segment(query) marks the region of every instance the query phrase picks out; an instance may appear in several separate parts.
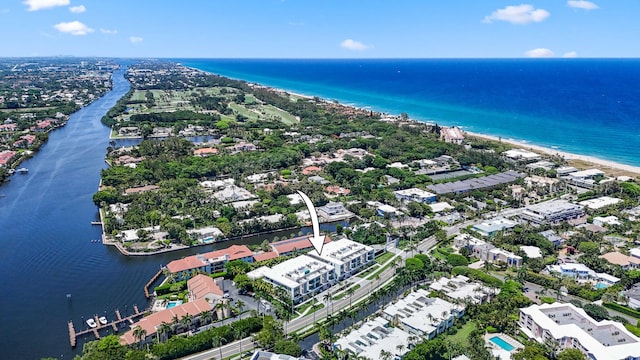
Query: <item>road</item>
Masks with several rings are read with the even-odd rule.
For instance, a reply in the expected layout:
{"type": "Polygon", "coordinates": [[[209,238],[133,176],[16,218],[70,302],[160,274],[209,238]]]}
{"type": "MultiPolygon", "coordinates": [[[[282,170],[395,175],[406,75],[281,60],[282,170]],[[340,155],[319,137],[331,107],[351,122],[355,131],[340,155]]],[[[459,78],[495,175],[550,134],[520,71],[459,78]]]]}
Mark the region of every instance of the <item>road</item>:
{"type": "MultiPolygon", "coordinates": [[[[339,300],[335,300],[325,305],[324,309],[319,310],[314,313],[294,319],[285,324],[285,332],[288,334],[294,332],[313,326],[314,323],[326,318],[330,314],[336,313],[356,303],[368,296],[369,294],[393,279],[396,269],[394,266],[390,266],[379,274],[379,280],[370,280],[362,279],[353,282],[362,284],[352,295],[351,297],[347,296],[339,300]]],[[[220,359],[220,349],[222,352],[222,359],[254,348],[254,344],[251,338],[246,338],[241,341],[239,341],[225,345],[220,348],[211,349],[197,354],[182,358],[184,360],[197,360],[220,359]]],[[[426,253],[437,244],[437,240],[432,236],[420,242],[417,246],[416,252],[421,252],[426,253]]],[[[402,266],[404,262],[403,250],[398,257],[399,261],[398,266],[402,266]]]]}

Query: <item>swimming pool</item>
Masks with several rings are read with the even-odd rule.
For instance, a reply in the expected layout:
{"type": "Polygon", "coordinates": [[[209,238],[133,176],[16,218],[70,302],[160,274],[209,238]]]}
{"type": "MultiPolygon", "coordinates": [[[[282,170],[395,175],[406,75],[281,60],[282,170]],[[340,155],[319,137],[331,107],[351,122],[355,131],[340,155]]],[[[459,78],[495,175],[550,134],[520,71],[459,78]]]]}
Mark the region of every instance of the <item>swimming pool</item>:
{"type": "Polygon", "coordinates": [[[169,309],[182,304],[183,302],[180,300],[177,300],[173,301],[169,301],[166,307],[166,309],[169,309]]]}
{"type": "Polygon", "coordinates": [[[509,352],[510,352],[516,348],[512,345],[506,342],[505,340],[498,336],[493,336],[495,337],[490,338],[490,342],[491,341],[505,350],[509,352]]]}
{"type": "Polygon", "coordinates": [[[608,287],[609,286],[605,283],[599,282],[594,285],[594,287],[597,289],[603,289],[608,287]]]}

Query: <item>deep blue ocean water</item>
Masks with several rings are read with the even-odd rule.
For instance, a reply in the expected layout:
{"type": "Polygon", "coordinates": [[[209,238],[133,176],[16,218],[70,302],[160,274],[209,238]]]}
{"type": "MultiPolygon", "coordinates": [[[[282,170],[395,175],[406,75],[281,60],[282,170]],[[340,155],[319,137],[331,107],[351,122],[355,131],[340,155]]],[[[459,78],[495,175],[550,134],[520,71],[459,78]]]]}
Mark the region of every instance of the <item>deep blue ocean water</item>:
{"type": "Polygon", "coordinates": [[[230,77],[284,89],[294,92],[328,99],[393,114],[405,112],[415,119],[423,121],[433,121],[443,125],[458,125],[467,130],[554,148],[564,151],[640,166],[640,59],[369,59],[311,60],[289,59],[177,59],[184,65],[230,77]]]}

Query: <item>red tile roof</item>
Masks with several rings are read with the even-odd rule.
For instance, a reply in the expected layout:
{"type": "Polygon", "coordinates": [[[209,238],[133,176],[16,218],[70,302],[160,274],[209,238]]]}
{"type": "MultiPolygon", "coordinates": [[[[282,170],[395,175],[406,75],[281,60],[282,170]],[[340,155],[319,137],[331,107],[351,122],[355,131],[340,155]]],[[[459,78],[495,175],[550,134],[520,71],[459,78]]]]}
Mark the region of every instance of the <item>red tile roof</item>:
{"type": "Polygon", "coordinates": [[[171,273],[175,273],[187,270],[196,269],[207,265],[208,260],[215,259],[228,256],[228,261],[240,259],[253,256],[253,254],[249,248],[244,245],[233,245],[228,248],[191,256],[181,259],[172,261],[167,264],[167,268],[171,273]]]}
{"type": "Polygon", "coordinates": [[[0,165],[4,165],[17,153],[14,151],[6,150],[0,152],[0,165]]]}
{"type": "Polygon", "coordinates": [[[139,326],[146,331],[146,337],[154,336],[158,326],[165,322],[168,324],[172,323],[174,316],[177,316],[179,320],[188,314],[194,317],[204,312],[212,310],[212,306],[204,299],[198,299],[193,301],[154,313],[131,325],[131,329],[121,336],[120,340],[121,344],[132,344],[138,342],[133,335],[133,329],[139,326]]]}
{"type": "Polygon", "coordinates": [[[350,193],[350,189],[345,188],[338,186],[328,186],[326,189],[327,192],[342,195],[347,195],[350,193]]]}
{"type": "Polygon", "coordinates": [[[197,156],[198,155],[202,156],[205,155],[216,154],[218,153],[218,149],[209,147],[205,148],[203,148],[197,149],[193,151],[193,154],[197,156]]]}
{"type": "MultiPolygon", "coordinates": [[[[277,252],[279,255],[291,252],[296,249],[299,250],[304,250],[309,249],[313,247],[309,239],[312,235],[305,235],[298,237],[294,238],[271,243],[271,245],[275,252],[277,252]]],[[[330,236],[325,236],[324,244],[331,241],[330,236]]]]}
{"type": "Polygon", "coordinates": [[[322,169],[322,168],[315,166],[310,166],[308,167],[307,167],[302,170],[302,174],[304,175],[308,175],[312,173],[321,171],[322,169]]]}
{"type": "Polygon", "coordinates": [[[224,294],[223,290],[219,287],[215,280],[209,276],[203,274],[199,274],[192,278],[187,281],[187,286],[190,293],[195,299],[200,299],[204,297],[209,294],[213,294],[222,297],[224,294]]]}
{"type": "Polygon", "coordinates": [[[269,251],[271,252],[267,252],[259,254],[254,254],[254,259],[256,262],[263,261],[271,259],[276,258],[278,257],[278,253],[274,251],[269,251]]]}
{"type": "Polygon", "coordinates": [[[144,186],[131,188],[129,188],[125,190],[125,194],[133,194],[145,192],[159,189],[160,187],[156,185],[148,185],[144,186]]]}

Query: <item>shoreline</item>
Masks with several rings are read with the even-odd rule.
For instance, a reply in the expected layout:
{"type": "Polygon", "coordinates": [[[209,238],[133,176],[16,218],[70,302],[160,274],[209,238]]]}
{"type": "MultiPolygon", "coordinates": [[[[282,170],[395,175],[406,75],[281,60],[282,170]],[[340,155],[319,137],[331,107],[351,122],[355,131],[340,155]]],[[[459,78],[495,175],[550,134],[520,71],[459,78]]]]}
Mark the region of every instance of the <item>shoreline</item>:
{"type": "Polygon", "coordinates": [[[578,161],[595,166],[599,166],[603,168],[602,170],[613,169],[630,173],[632,173],[636,176],[640,176],[640,166],[636,166],[630,165],[586,155],[582,155],[559,150],[529,143],[525,143],[511,139],[506,139],[496,136],[473,132],[465,131],[463,130],[465,134],[474,137],[497,142],[501,142],[547,155],[551,155],[560,156],[569,161],[578,161]]]}
{"type": "MultiPolygon", "coordinates": [[[[529,149],[536,152],[548,155],[556,155],[564,157],[567,161],[577,163],[575,167],[601,166],[603,171],[608,170],[616,170],[636,177],[640,177],[640,166],[631,165],[587,155],[583,155],[546,147],[544,146],[527,143],[511,139],[505,139],[501,137],[493,135],[481,133],[471,132],[464,130],[464,124],[450,126],[459,126],[464,132],[470,136],[481,138],[492,141],[507,143],[511,145],[529,149]]],[[[180,64],[182,66],[205,73],[224,77],[236,80],[243,81],[252,86],[258,86],[283,92],[304,98],[311,99],[317,97],[326,102],[331,102],[327,98],[305,94],[283,88],[274,87],[259,83],[208,71],[193,67],[180,64]]],[[[371,105],[364,107],[360,107],[340,102],[341,105],[359,109],[365,108],[374,111],[371,105]]],[[[410,120],[422,123],[426,123],[435,122],[432,120],[408,119],[410,120]]],[[[390,114],[383,111],[376,111],[382,114],[395,116],[394,114],[390,114]]]]}
{"type": "MultiPolygon", "coordinates": [[[[552,155],[561,156],[570,162],[578,163],[575,165],[582,167],[588,166],[601,167],[603,171],[608,170],[611,172],[622,172],[636,177],[640,177],[640,166],[636,166],[617,162],[588,155],[583,155],[546,147],[544,146],[527,143],[511,139],[505,139],[499,136],[487,134],[472,132],[464,130],[464,125],[450,125],[460,127],[464,133],[474,137],[481,138],[487,140],[506,143],[515,146],[528,149],[532,151],[548,155],[552,155]]],[[[327,98],[304,94],[282,88],[275,87],[238,78],[228,76],[200,69],[190,66],[181,65],[187,68],[209,74],[226,77],[232,79],[243,81],[252,86],[258,86],[283,92],[306,99],[312,99],[317,97],[326,102],[331,102],[327,98]]],[[[408,119],[410,120],[422,123],[429,123],[434,121],[432,120],[408,119]]],[[[350,105],[340,102],[341,105],[351,107],[357,109],[364,109],[355,105],[350,105]]],[[[384,112],[379,112],[384,115],[395,115],[384,112]]],[[[371,105],[365,107],[371,110],[371,105]]]]}

